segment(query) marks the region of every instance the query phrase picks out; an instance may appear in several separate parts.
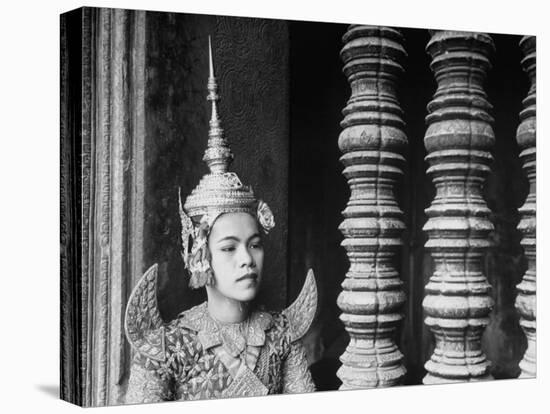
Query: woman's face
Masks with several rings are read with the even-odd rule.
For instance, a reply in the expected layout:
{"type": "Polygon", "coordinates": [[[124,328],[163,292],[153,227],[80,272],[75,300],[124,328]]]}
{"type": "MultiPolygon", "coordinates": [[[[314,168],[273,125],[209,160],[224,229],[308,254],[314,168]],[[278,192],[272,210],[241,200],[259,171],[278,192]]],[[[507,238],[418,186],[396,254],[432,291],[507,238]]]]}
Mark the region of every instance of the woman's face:
{"type": "Polygon", "coordinates": [[[215,283],[211,288],[218,290],[225,297],[243,302],[251,301],[256,295],[260,287],[264,252],[258,227],[257,220],[248,213],[228,213],[220,216],[215,222],[211,230],[208,240],[208,244],[211,256],[211,267],[214,273],[215,283]]]}

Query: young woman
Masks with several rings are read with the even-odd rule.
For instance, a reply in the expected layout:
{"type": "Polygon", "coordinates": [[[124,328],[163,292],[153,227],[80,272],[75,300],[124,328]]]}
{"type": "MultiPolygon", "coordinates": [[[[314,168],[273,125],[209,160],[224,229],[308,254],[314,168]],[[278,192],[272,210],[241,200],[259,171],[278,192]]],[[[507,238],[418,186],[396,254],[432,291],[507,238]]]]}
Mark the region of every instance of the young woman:
{"type": "Polygon", "coordinates": [[[183,259],[190,274],[190,286],[194,288],[206,287],[208,301],[182,313],[177,319],[167,324],[162,321],[156,305],[156,288],[157,266],[151,267],[142,278],[130,296],[125,322],[126,333],[134,353],[126,399],[126,403],[132,403],[242,396],[256,396],[278,393],[298,393],[315,391],[308,369],[304,351],[299,341],[311,324],[315,311],[317,299],[315,281],[311,270],[299,297],[290,307],[279,313],[258,311],[250,306],[261,285],[264,255],[261,232],[268,233],[275,225],[272,213],[266,203],[256,199],[251,189],[243,185],[235,173],[227,171],[233,158],[220,126],[216,105],[218,98],[210,50],[209,99],[212,103],[212,115],[207,149],[203,158],[210,170],[189,196],[183,207],[180,200],[180,213],[182,224],[183,259]]]}

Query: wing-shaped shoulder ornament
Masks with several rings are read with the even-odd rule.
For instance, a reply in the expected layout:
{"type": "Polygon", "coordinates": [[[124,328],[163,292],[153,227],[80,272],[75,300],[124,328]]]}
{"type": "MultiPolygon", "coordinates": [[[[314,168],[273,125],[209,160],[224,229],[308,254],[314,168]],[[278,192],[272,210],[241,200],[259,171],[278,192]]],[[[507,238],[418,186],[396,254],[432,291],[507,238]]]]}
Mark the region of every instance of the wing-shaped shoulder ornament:
{"type": "Polygon", "coordinates": [[[157,302],[157,281],[158,265],[154,264],[143,275],[131,293],[126,310],[125,319],[125,331],[127,339],[134,350],[139,353],[154,360],[161,361],[165,359],[164,331],[163,322],[158,309],[157,302]]]}
{"type": "Polygon", "coordinates": [[[289,321],[290,327],[291,341],[294,342],[300,339],[306,334],[312,323],[316,312],[318,297],[317,292],[317,288],[313,270],[309,269],[304,285],[297,299],[288,307],[282,311],[289,321]]]}

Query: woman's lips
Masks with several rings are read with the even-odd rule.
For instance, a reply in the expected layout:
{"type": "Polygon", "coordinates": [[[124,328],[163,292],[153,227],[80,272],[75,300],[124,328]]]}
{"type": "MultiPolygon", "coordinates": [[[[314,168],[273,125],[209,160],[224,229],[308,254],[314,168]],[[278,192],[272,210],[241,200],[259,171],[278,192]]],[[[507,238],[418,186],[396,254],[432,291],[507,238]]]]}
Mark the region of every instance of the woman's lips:
{"type": "Polygon", "coordinates": [[[250,280],[255,281],[257,281],[258,277],[259,276],[255,273],[248,273],[244,275],[238,278],[237,278],[236,282],[246,281],[250,280]]]}

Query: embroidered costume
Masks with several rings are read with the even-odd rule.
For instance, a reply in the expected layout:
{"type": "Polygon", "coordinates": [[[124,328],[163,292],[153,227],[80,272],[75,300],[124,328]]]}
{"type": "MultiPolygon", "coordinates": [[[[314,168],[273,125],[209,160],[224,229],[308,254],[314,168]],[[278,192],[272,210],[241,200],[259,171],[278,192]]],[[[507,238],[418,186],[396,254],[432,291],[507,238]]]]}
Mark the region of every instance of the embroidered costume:
{"type": "Polygon", "coordinates": [[[245,322],[233,324],[222,324],[210,317],[205,303],[182,313],[176,320],[152,329],[142,328],[153,323],[154,315],[138,313],[138,305],[149,301],[156,309],[155,298],[151,296],[155,289],[157,268],[155,264],[145,275],[131,298],[127,313],[127,333],[135,351],[126,399],[126,403],[140,403],[173,400],[187,400],[242,396],[260,396],[269,394],[313,392],[315,388],[308,369],[304,351],[299,339],[307,330],[312,320],[316,299],[316,290],[313,274],[309,274],[301,294],[294,304],[281,313],[254,311],[245,322]],[[307,319],[294,317],[298,315],[310,315],[307,319]]]}
{"type": "MultiPolygon", "coordinates": [[[[176,320],[166,323],[162,321],[157,306],[157,265],[153,265],[140,280],[130,296],[125,317],[125,332],[134,354],[126,398],[127,403],[155,402],[170,400],[186,400],[242,396],[257,396],[279,393],[298,393],[315,391],[300,339],[310,327],[316,310],[317,293],[314,275],[310,269],[301,293],[291,306],[280,312],[268,312],[253,310],[242,323],[221,323],[210,316],[206,302],[182,313],[176,320]]],[[[224,213],[246,212],[253,216],[266,233],[275,226],[273,215],[266,203],[256,199],[250,187],[243,185],[235,173],[227,171],[233,156],[224,136],[218,116],[216,104],[219,98],[213,71],[212,54],[210,48],[210,75],[208,83],[208,99],[213,103],[208,145],[203,158],[210,170],[202,179],[183,205],[180,198],[183,256],[184,262],[191,275],[190,287],[197,288],[212,284],[214,276],[210,264],[208,235],[216,219],[224,213]]]]}

